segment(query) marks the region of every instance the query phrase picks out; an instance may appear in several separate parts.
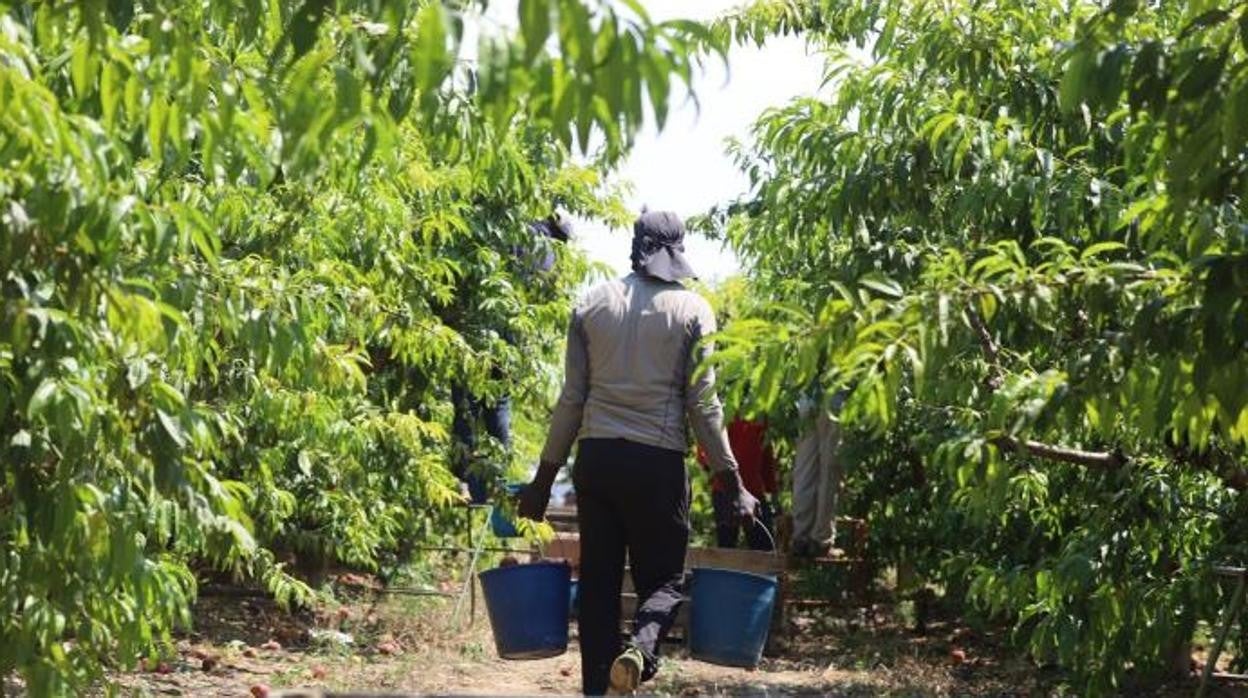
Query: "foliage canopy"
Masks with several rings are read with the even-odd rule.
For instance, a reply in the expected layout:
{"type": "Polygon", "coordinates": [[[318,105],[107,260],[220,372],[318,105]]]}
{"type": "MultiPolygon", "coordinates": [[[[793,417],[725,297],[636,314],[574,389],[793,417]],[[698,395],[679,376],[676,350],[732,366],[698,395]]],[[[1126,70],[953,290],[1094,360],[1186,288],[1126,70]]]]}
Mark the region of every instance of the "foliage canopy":
{"type": "Polygon", "coordinates": [[[860,430],[858,483],[884,549],[920,563],[982,610],[1011,619],[1035,658],[1068,666],[1087,692],[1112,690],[1128,677],[1162,671],[1201,619],[1215,618],[1219,594],[1211,564],[1244,560],[1248,422],[1248,5],[1228,2],[831,0],[757,3],[715,26],[718,36],[759,41],[774,32],[799,32],[827,55],[827,97],[798,100],[760,118],[751,144],[734,148],[754,187],[748,197],[711,217],[743,257],[759,295],[773,303],[730,327],[715,360],[736,383],[733,398],[769,410],[812,381],[828,391],[851,390],[841,418],[860,430]]]}
{"type": "Polygon", "coordinates": [[[662,121],[673,82],[689,81],[705,31],[691,23],[654,23],[635,2],[616,6],[572,0],[522,0],[515,30],[482,29],[477,46],[464,45],[487,3],[392,0],[153,0],[140,2],[6,3],[0,18],[0,289],[0,677],[20,671],[36,696],[80,689],[107,665],[129,666],[160,651],[175,624],[187,622],[198,574],[211,570],[261,579],[282,601],[305,601],[311,591],[284,568],[290,558],[372,566],[395,555],[456,492],[449,470],[447,387],[456,382],[486,396],[500,392],[500,375],[539,390],[550,370],[570,294],[588,270],[580,254],[560,248],[555,270],[538,280],[512,252],[539,245],[525,225],[554,211],[618,221],[624,211],[604,175],[626,149],[648,109],[662,121]],[[569,159],[574,142],[586,151],[595,130],[605,145],[584,167],[569,159]]]}

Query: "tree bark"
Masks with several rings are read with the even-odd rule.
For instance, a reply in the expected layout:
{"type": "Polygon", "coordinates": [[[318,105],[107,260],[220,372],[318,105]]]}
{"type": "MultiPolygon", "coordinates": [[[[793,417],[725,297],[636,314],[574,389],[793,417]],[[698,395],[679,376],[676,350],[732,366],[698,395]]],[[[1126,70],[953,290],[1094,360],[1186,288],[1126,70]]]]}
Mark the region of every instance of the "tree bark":
{"type": "Polygon", "coordinates": [[[1056,461],[1076,464],[1091,468],[1116,469],[1125,465],[1128,459],[1119,451],[1107,452],[1086,451],[1006,436],[994,438],[992,442],[1004,450],[1027,453],[1034,456],[1056,461]]]}
{"type": "Polygon", "coordinates": [[[994,392],[1001,387],[1004,383],[1000,361],[1000,352],[999,348],[978,312],[972,308],[968,308],[966,314],[969,322],[979,341],[981,349],[991,368],[989,375],[984,381],[989,393],[994,392]]]}

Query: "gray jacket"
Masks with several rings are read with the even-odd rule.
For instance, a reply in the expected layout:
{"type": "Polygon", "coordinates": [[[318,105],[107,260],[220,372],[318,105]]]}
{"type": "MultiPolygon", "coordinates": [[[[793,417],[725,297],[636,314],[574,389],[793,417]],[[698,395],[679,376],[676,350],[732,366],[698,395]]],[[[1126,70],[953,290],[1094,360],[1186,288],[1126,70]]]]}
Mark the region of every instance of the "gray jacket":
{"type": "MultiPolygon", "coordinates": [[[[591,290],[574,310],[568,331],[565,382],[555,410],[541,459],[554,463],[565,463],[574,442],[581,438],[621,438],[639,443],[685,452],[687,448],[686,416],[699,442],[707,452],[712,471],[735,470],[737,466],[728,443],[721,405],[714,389],[714,371],[709,369],[696,374],[695,344],[716,329],[714,313],[705,299],[678,283],[662,281],[648,276],[632,274],[624,278],[604,283],[591,290]]],[[[711,348],[704,344],[698,353],[705,355],[711,348]]]]}

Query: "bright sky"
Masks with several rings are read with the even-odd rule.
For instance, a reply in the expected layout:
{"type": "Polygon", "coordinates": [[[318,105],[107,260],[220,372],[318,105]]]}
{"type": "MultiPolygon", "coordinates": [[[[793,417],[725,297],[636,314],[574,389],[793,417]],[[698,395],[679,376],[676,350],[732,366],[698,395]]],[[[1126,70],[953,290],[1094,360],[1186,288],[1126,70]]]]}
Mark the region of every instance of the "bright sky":
{"type": "MultiPolygon", "coordinates": [[[[685,217],[703,213],[716,204],[734,199],[748,189],[748,181],[724,151],[728,137],[746,138],[753,121],[767,108],[784,104],[794,97],[813,95],[821,86],[822,58],[808,52],[800,38],[771,38],[764,48],[736,47],[730,53],[727,73],[719,60],[708,61],[706,72],[694,82],[701,105],[700,111],[691,101],[673,104],[665,129],[658,133],[651,124],[637,139],[635,147],[619,174],[635,187],[628,204],[638,212],[644,204],[652,210],[672,210],[685,217]]],[[[609,264],[620,274],[628,272],[631,230],[608,230],[605,226],[583,223],[577,226],[576,237],[593,259],[609,264]]],[[[703,281],[723,280],[739,270],[735,255],[714,241],[691,235],[686,242],[687,254],[703,281]]],[[[710,19],[738,6],[741,0],[648,0],[645,4],[656,21],[675,18],[710,19]]]]}
{"type": "MultiPolygon", "coordinates": [[[[807,52],[800,38],[774,36],[763,48],[735,47],[730,51],[728,71],[718,59],[707,61],[707,70],[695,79],[695,89],[701,104],[701,112],[691,101],[679,100],[671,106],[666,127],[660,134],[651,123],[638,137],[634,148],[618,175],[634,186],[628,204],[633,209],[672,210],[685,217],[703,213],[716,204],[732,200],[747,190],[748,181],[724,151],[728,137],[746,138],[753,121],[767,108],[785,104],[794,97],[814,94],[820,87],[823,59],[807,52]]],[[[628,272],[631,230],[610,230],[601,225],[578,220],[574,236],[594,260],[609,264],[620,275],[628,272]]],[[[736,256],[716,242],[691,235],[686,241],[687,254],[703,281],[719,281],[739,271],[736,256]]],[[[643,0],[654,21],[682,18],[707,20],[740,6],[743,0],[643,0]]],[[[497,0],[489,6],[488,16],[501,23],[515,22],[517,0],[497,0]]]]}

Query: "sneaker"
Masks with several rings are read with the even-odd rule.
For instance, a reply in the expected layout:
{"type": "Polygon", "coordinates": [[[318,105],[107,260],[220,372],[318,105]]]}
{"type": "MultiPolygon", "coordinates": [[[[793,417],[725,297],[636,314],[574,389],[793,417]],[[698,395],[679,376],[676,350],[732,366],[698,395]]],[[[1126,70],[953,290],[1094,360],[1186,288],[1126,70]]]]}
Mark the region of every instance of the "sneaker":
{"type": "Polygon", "coordinates": [[[631,647],[618,656],[612,664],[609,677],[610,685],[607,695],[633,695],[640,685],[644,666],[644,657],[640,650],[631,647]]]}

